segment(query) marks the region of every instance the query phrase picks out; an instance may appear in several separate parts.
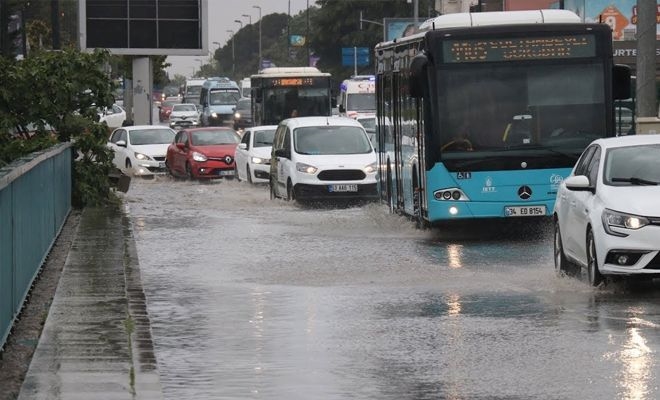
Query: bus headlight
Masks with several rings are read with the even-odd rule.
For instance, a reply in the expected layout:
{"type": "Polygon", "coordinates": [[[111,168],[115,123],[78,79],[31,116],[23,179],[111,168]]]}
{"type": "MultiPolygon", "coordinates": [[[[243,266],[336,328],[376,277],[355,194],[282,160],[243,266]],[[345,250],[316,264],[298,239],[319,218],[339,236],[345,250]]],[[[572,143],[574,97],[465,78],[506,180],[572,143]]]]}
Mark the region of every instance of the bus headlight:
{"type": "Polygon", "coordinates": [[[451,201],[449,200],[458,201],[468,201],[470,200],[466,194],[462,190],[458,188],[447,188],[445,189],[441,189],[434,191],[434,199],[441,201],[451,201]]]}
{"type": "Polygon", "coordinates": [[[236,119],[240,119],[241,118],[241,114],[237,112],[234,114],[234,118],[236,119]]]}
{"type": "Polygon", "coordinates": [[[211,115],[212,118],[217,118],[218,116],[219,115],[215,112],[212,112],[211,115]]]}

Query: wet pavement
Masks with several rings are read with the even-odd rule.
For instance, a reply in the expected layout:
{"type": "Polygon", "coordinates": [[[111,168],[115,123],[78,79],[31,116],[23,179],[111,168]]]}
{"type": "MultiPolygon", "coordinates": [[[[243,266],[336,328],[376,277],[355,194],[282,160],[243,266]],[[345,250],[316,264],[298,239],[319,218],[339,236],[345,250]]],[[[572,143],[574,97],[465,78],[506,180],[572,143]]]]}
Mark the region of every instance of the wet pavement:
{"type": "Polygon", "coordinates": [[[420,232],[407,218],[390,214],[380,203],[354,207],[304,207],[281,200],[270,200],[267,188],[236,181],[192,182],[160,177],[153,180],[134,180],[124,200],[127,219],[101,215],[82,225],[54,303],[32,369],[20,398],[124,398],[131,395],[130,374],[131,360],[136,369],[136,392],[141,395],[179,399],[659,399],[660,286],[658,282],[624,282],[593,289],[578,278],[557,278],[552,265],[552,231],[549,222],[487,223],[443,227],[420,232]],[[143,324],[140,344],[128,351],[124,308],[143,324]],[[121,275],[129,281],[127,294],[122,301],[121,275]],[[139,258],[140,289],[135,269],[130,268],[139,258]],[[153,352],[146,329],[147,322],[152,328],[153,352]],[[84,397],[73,389],[88,389],[84,397]],[[92,385],[79,385],[86,376],[92,385]]]}
{"type": "Polygon", "coordinates": [[[38,399],[161,399],[162,393],[153,347],[133,238],[126,217],[120,212],[103,209],[85,209],[83,214],[41,336],[19,396],[19,400],[38,399]]]}
{"type": "Polygon", "coordinates": [[[281,200],[270,201],[267,188],[234,181],[203,183],[162,178],[134,183],[126,198],[138,251],[164,398],[227,399],[252,398],[275,399],[549,399],[658,398],[658,351],[660,347],[660,293],[657,283],[615,284],[593,290],[577,278],[556,278],[553,267],[551,225],[547,222],[491,223],[418,231],[407,218],[389,214],[386,207],[376,204],[348,208],[304,207],[281,200]]]}

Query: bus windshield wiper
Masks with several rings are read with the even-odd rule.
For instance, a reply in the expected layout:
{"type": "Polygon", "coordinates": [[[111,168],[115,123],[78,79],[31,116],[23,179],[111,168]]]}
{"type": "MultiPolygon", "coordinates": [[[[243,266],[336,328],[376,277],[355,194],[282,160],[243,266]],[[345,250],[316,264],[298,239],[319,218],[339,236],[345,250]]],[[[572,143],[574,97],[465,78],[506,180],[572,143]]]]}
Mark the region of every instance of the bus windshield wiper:
{"type": "Polygon", "coordinates": [[[636,177],[624,178],[616,177],[611,179],[612,182],[625,182],[630,183],[634,185],[654,185],[654,186],[659,184],[659,182],[652,181],[636,177]]]}

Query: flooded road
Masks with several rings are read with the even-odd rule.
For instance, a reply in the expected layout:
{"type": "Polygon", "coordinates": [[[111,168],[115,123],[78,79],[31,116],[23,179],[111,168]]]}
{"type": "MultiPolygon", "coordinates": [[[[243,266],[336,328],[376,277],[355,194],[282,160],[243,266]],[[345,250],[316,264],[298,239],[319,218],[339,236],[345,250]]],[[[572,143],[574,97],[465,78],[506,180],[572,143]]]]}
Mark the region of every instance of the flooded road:
{"type": "Polygon", "coordinates": [[[461,230],[436,229],[419,232],[408,219],[387,213],[387,208],[379,204],[343,209],[302,207],[282,200],[270,201],[267,188],[234,181],[200,183],[160,178],[148,181],[133,180],[125,201],[133,225],[162,384],[166,399],[578,399],[651,399],[660,398],[658,354],[660,347],[660,284],[615,284],[593,290],[577,278],[556,278],[553,267],[551,225],[529,222],[526,227],[487,225],[461,230]]]}

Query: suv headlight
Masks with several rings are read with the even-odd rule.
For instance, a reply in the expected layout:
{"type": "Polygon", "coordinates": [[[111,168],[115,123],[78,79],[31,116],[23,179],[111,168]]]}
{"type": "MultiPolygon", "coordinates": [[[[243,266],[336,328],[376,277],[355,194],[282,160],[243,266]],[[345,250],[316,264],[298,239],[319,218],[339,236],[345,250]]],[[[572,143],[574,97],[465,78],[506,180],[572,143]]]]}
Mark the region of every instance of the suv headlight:
{"type": "Polygon", "coordinates": [[[605,209],[602,214],[602,221],[604,229],[608,234],[621,237],[625,237],[629,235],[622,233],[613,231],[611,227],[635,230],[639,229],[649,224],[651,222],[645,217],[614,211],[609,209],[605,209]]]}
{"type": "Polygon", "coordinates": [[[254,164],[262,164],[266,165],[270,164],[270,159],[263,158],[257,157],[251,157],[251,162],[254,164]]]}
{"type": "Polygon", "coordinates": [[[144,154],[137,152],[134,153],[137,160],[142,160],[140,161],[146,160],[150,160],[152,159],[148,156],[144,154]]]}
{"type": "Polygon", "coordinates": [[[377,170],[377,162],[373,162],[375,163],[370,164],[363,168],[363,171],[368,174],[375,173],[377,170]]]}
{"type": "Polygon", "coordinates": [[[193,152],[192,155],[193,160],[199,162],[204,162],[208,160],[208,159],[204,154],[197,152],[193,152]]]}
{"type": "Polygon", "coordinates": [[[309,174],[314,174],[317,172],[318,168],[315,167],[307,164],[301,163],[296,163],[296,167],[297,171],[309,174]]]}

